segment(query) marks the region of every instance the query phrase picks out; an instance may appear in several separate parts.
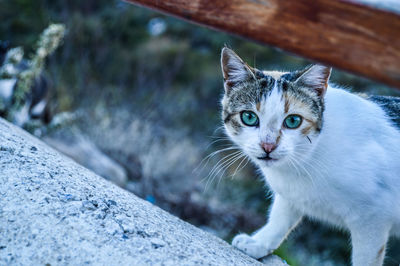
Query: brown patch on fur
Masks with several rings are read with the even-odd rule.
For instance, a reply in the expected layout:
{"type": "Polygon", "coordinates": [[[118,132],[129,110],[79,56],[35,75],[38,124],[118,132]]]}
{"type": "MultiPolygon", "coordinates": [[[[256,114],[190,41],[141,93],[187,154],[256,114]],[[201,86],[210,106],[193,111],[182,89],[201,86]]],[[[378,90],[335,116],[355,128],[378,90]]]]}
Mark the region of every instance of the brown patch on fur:
{"type": "Polygon", "coordinates": [[[383,254],[385,250],[385,245],[383,245],[379,250],[377,255],[377,259],[378,258],[383,255],[383,254]]]}
{"type": "Polygon", "coordinates": [[[280,129],[280,134],[277,138],[276,141],[276,145],[278,145],[281,137],[281,131],[280,129]]]}
{"type": "Polygon", "coordinates": [[[311,125],[303,129],[301,130],[303,131],[301,131],[304,136],[307,136],[311,131],[311,129],[315,126],[311,125]]]}
{"type": "Polygon", "coordinates": [[[305,136],[306,136],[310,133],[312,129],[318,130],[318,124],[316,122],[309,119],[303,117],[303,119],[309,123],[310,123],[310,125],[302,129],[301,133],[305,136]]]}
{"type": "Polygon", "coordinates": [[[285,113],[288,113],[290,104],[289,105],[289,101],[287,97],[285,95],[285,102],[284,109],[285,113]]]}
{"type": "Polygon", "coordinates": [[[295,108],[296,109],[300,109],[307,110],[308,108],[308,106],[302,101],[296,98],[296,96],[291,93],[286,93],[285,96],[285,103],[284,110],[285,108],[285,113],[288,113],[291,106],[295,108]]]}
{"type": "Polygon", "coordinates": [[[317,127],[317,123],[309,119],[305,118],[302,118],[311,124],[311,126],[316,128],[317,127]]]}
{"type": "Polygon", "coordinates": [[[259,102],[257,102],[256,107],[257,111],[260,111],[260,107],[261,103],[259,102]]]}

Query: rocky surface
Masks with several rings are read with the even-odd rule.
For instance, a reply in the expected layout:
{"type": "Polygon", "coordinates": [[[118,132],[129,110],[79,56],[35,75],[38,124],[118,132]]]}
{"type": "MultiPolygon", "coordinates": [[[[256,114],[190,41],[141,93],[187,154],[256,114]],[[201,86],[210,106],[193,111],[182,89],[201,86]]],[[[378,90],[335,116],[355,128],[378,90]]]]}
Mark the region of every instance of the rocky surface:
{"type": "MultiPolygon", "coordinates": [[[[22,130],[0,119],[0,265],[81,265],[85,264],[106,265],[188,265],[196,264],[217,265],[256,265],[261,263],[248,257],[225,242],[177,218],[107,181],[50,148],[43,143],[22,130]]],[[[285,265],[278,257],[270,257],[263,262],[269,265],[285,265]]]]}

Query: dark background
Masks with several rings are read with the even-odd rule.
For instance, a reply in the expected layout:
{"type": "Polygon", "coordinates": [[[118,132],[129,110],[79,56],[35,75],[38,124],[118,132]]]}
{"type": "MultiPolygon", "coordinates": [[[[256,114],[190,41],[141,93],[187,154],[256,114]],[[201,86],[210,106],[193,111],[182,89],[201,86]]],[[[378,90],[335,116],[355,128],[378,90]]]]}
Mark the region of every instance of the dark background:
{"type": "MultiPolygon", "coordinates": [[[[225,170],[217,166],[225,162],[232,150],[223,151],[202,162],[210,153],[230,146],[221,129],[219,100],[223,91],[219,60],[220,49],[225,45],[231,47],[251,65],[261,69],[292,70],[306,66],[312,62],[269,47],[262,46],[242,39],[194,25],[119,1],[105,0],[34,0],[0,0],[0,41],[10,47],[23,46],[26,55],[33,53],[39,34],[51,23],[64,23],[68,30],[62,46],[49,58],[43,74],[49,82],[51,111],[55,114],[66,112],[77,114],[77,119],[67,127],[74,128],[95,143],[99,149],[127,170],[128,180],[123,187],[197,226],[229,241],[237,232],[251,232],[264,223],[270,194],[250,162],[240,171],[235,170],[246,164],[239,160],[225,170]],[[217,164],[215,175],[208,176],[217,164]]],[[[349,265],[350,247],[347,234],[310,221],[304,221],[276,253],[293,265],[349,265]]],[[[357,92],[372,94],[399,95],[398,91],[385,86],[335,69],[331,81],[357,92]]],[[[398,265],[400,261],[400,243],[392,240],[385,265],[398,265]]]]}

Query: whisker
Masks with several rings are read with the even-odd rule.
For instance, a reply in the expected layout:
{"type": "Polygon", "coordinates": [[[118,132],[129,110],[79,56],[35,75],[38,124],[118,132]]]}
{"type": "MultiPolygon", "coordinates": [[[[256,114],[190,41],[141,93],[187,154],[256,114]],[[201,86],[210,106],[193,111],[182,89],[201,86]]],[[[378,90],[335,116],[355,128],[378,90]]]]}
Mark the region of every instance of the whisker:
{"type": "MultiPolygon", "coordinates": [[[[328,169],[322,162],[315,160],[313,160],[310,162],[302,157],[300,153],[299,152],[295,152],[296,156],[298,160],[301,164],[299,164],[306,172],[306,167],[304,166],[307,166],[313,171],[317,174],[317,176],[321,178],[324,181],[325,185],[329,185],[329,183],[326,178],[326,175],[328,171],[328,169]],[[316,164],[318,166],[317,167],[314,165],[312,163],[316,164]],[[322,172],[322,170],[324,170],[327,172],[322,172]]],[[[312,178],[309,173],[310,178],[312,178]]]]}
{"type": "MultiPolygon", "coordinates": [[[[218,139],[216,140],[215,140],[210,143],[206,146],[205,150],[207,150],[214,144],[218,142],[223,142],[221,141],[227,142],[226,140],[222,139],[218,139]]],[[[224,145],[228,146],[227,145],[231,146],[233,144],[228,144],[228,143],[224,145]]]]}
{"type": "MultiPolygon", "coordinates": [[[[218,187],[223,176],[228,168],[233,165],[236,161],[240,160],[243,156],[245,156],[244,154],[240,154],[240,156],[238,156],[234,159],[236,160],[231,161],[228,165],[224,166],[224,169],[220,176],[219,180],[217,184],[217,188],[218,187]]],[[[219,173],[215,174],[218,175],[218,174],[219,173]]]]}
{"type": "Polygon", "coordinates": [[[217,167],[219,167],[227,161],[223,162],[223,160],[228,159],[226,160],[232,159],[228,157],[233,157],[241,153],[239,152],[241,151],[235,151],[237,152],[230,153],[230,154],[225,156],[218,161],[215,166],[211,169],[210,174],[212,174],[217,167]]]}
{"type": "MultiPolygon", "coordinates": [[[[211,182],[209,183],[213,183],[213,182],[220,172],[221,171],[223,171],[221,176],[220,177],[219,181],[221,180],[222,176],[225,172],[227,168],[229,168],[232,163],[234,163],[237,159],[241,157],[241,156],[242,155],[238,154],[231,158],[230,158],[222,164],[220,166],[217,171],[212,174],[209,179],[211,182]]],[[[218,183],[219,185],[219,182],[218,183]]],[[[207,190],[207,187],[206,188],[207,190]]]]}
{"type": "Polygon", "coordinates": [[[217,162],[215,166],[212,169],[208,175],[204,178],[203,178],[202,182],[207,179],[207,184],[206,182],[205,190],[207,189],[210,179],[213,179],[214,172],[218,170],[221,167],[228,161],[235,157],[241,153],[241,151],[237,151],[235,152],[225,156],[217,162]],[[228,158],[225,162],[219,163],[222,161],[227,158],[228,158]]]}
{"type": "Polygon", "coordinates": [[[208,155],[204,158],[202,160],[199,164],[192,172],[193,173],[197,171],[202,165],[204,163],[203,167],[202,166],[201,171],[208,163],[211,158],[216,155],[222,152],[232,150],[237,150],[238,148],[233,146],[229,146],[229,147],[222,149],[216,151],[208,155]],[[206,161],[205,164],[204,161],[205,161],[206,161]]]}
{"type": "MultiPolygon", "coordinates": [[[[233,178],[236,174],[238,172],[238,168],[239,170],[239,171],[243,168],[240,168],[240,169],[239,168],[241,165],[247,158],[248,160],[248,158],[245,154],[244,157],[240,162],[239,164],[236,168],[234,172],[231,176],[232,180],[233,178]]],[[[246,165],[248,162],[247,160],[247,162],[246,165]]]]}
{"type": "Polygon", "coordinates": [[[226,165],[231,164],[229,163],[233,161],[237,158],[242,156],[241,151],[238,151],[234,156],[228,159],[224,162],[220,164],[220,168],[219,168],[218,172],[215,173],[216,176],[226,165]]]}

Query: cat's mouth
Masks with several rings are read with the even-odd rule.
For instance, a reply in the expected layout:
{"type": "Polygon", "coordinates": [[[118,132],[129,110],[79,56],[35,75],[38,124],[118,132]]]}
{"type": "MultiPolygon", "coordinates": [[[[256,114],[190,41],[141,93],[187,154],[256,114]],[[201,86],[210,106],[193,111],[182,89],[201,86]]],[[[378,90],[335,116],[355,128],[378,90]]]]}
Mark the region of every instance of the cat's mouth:
{"type": "Polygon", "coordinates": [[[257,159],[267,161],[277,161],[278,159],[273,158],[268,155],[264,155],[266,156],[258,157],[257,158],[257,159]]]}

